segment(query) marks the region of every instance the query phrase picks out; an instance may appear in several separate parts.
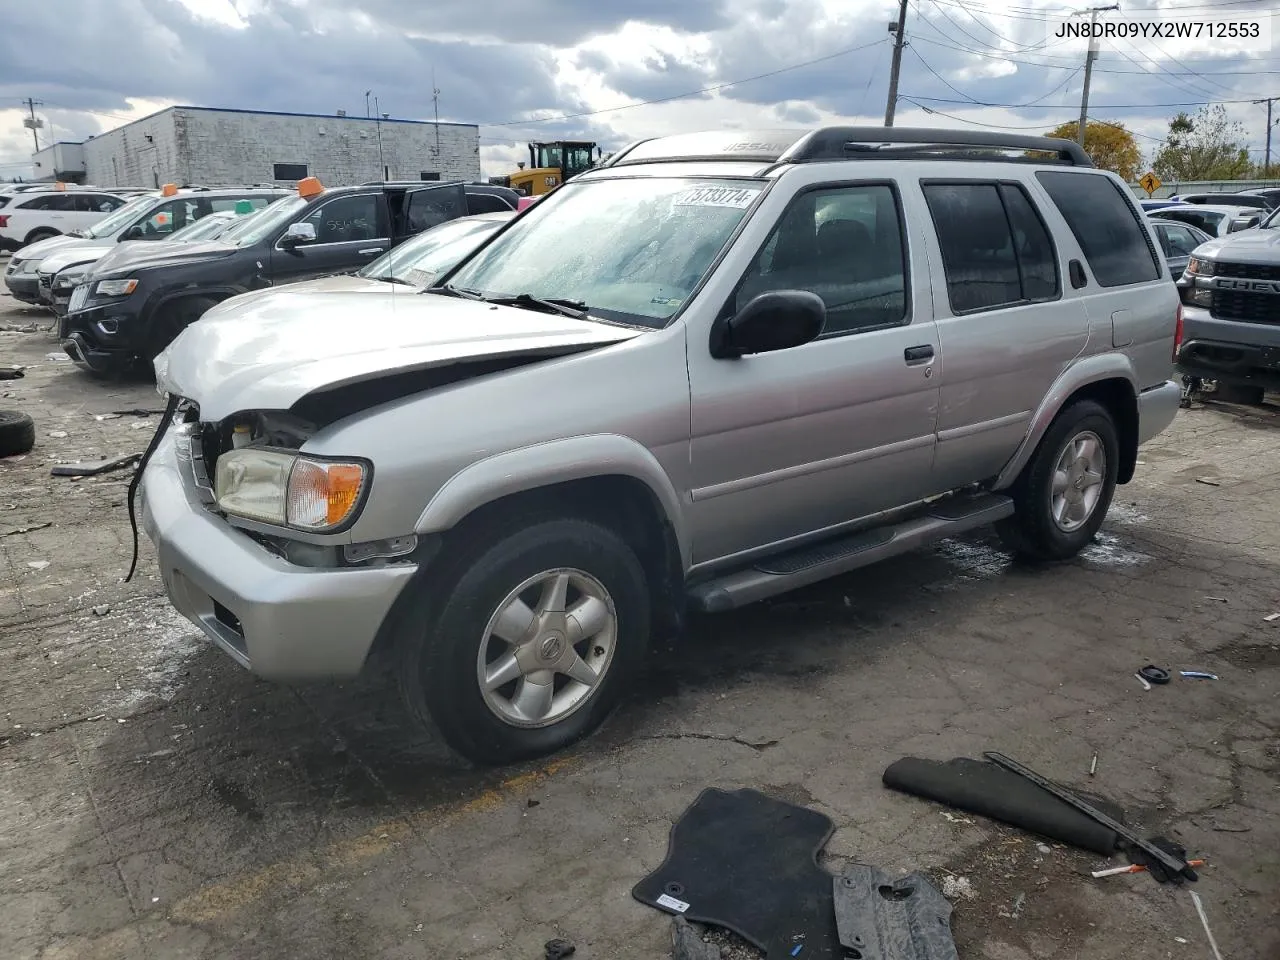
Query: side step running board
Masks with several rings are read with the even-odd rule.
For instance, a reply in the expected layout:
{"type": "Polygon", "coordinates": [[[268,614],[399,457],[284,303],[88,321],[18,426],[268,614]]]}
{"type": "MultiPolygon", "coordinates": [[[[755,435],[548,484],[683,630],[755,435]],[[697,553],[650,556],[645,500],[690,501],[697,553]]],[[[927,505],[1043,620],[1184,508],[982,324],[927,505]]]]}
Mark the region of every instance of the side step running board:
{"type": "Polygon", "coordinates": [[[992,524],[1013,514],[1014,506],[1010,498],[997,494],[982,494],[974,497],[958,497],[939,502],[927,512],[896,524],[869,530],[759,560],[754,566],[727,574],[691,588],[689,596],[694,609],[710,613],[726,611],[838,575],[967,531],[992,524]]]}

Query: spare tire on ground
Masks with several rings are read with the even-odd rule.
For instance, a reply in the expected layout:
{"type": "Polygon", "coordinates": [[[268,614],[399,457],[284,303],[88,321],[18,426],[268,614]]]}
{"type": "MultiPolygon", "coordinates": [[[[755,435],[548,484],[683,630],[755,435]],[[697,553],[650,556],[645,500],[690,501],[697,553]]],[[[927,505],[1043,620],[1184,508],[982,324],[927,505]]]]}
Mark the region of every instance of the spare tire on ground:
{"type": "Polygon", "coordinates": [[[35,445],[35,429],[34,422],[30,416],[22,412],[0,410],[0,457],[26,453],[35,445]]]}

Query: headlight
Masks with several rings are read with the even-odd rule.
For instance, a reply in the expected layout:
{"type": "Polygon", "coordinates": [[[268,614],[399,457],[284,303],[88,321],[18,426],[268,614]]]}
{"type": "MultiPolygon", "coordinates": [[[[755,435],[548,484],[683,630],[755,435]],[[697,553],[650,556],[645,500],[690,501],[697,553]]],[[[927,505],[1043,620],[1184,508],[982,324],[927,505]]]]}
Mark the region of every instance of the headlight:
{"type": "Polygon", "coordinates": [[[42,261],[39,259],[29,259],[21,262],[17,271],[19,273],[27,274],[36,273],[42,261]]]}
{"type": "Polygon", "coordinates": [[[1213,276],[1215,272],[1215,263],[1212,261],[1191,257],[1186,268],[1186,273],[1193,275],[1206,277],[1213,276]]]}
{"type": "Polygon", "coordinates": [[[106,280],[98,282],[95,289],[97,295],[112,297],[127,296],[135,290],[138,284],[137,279],[120,279],[116,280],[106,280]]]}
{"type": "Polygon", "coordinates": [[[241,448],[224,453],[217,461],[215,487],[218,504],[227,513],[272,524],[316,531],[330,530],[345,524],[354,514],[369,477],[366,464],[348,461],[323,461],[281,451],[241,448]]]}
{"type": "Polygon", "coordinates": [[[63,273],[56,276],[53,285],[55,289],[72,289],[82,281],[85,276],[85,272],[81,272],[73,274],[63,273]]]}

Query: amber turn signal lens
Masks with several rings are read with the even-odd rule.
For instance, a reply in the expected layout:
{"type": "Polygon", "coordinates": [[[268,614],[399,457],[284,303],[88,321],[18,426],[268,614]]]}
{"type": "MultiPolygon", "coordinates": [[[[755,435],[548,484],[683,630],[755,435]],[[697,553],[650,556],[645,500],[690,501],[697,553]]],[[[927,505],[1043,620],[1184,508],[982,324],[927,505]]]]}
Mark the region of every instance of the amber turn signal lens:
{"type": "Polygon", "coordinates": [[[320,530],[338,527],[349,518],[358,504],[365,482],[365,468],[362,464],[349,462],[325,462],[300,458],[295,463],[289,478],[286,514],[288,525],[320,530]]]}

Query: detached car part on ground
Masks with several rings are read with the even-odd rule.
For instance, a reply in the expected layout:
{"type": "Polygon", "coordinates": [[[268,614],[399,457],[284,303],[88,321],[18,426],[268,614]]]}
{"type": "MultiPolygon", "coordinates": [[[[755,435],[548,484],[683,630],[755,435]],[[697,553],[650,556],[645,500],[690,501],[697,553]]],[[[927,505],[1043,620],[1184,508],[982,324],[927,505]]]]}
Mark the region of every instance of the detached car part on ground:
{"type": "Polygon", "coordinates": [[[1280,210],[1266,218],[1257,229],[1211,240],[1195,250],[1178,284],[1184,307],[1184,334],[1177,358],[1179,371],[1195,381],[1214,379],[1223,398],[1248,403],[1261,403],[1267,390],[1280,390],[1280,210]]]}
{"type": "Polygon", "coordinates": [[[215,240],[150,247],[121,247],[100,259],[73,292],[58,333],[64,349],[77,365],[95,374],[114,374],[141,360],[149,362],[184,329],[219,302],[242,293],[357,270],[424,229],[482,210],[514,210],[518,198],[514,191],[500,187],[460,183],[375,183],[327,190],[313,177],[301,182],[295,195],[215,240]]]}
{"type": "Polygon", "coordinates": [[[598,726],[633,681],[651,641],[678,632],[685,609],[730,610],[992,522],[1018,553],[1041,560],[1069,559],[1094,538],[1118,484],[1131,480],[1140,444],[1171,424],[1182,393],[1171,377],[1180,303],[1150,228],[1123,183],[1067,141],[938,130],[829,128],[801,137],[773,132],[685,135],[640,142],[546,196],[423,291],[354,296],[313,284],[245,295],[212,309],[155,360],[157,381],[175,410],[144,467],[141,510],[172,603],[243,667],[275,680],[352,677],[373,657],[391,657],[408,707],[465,756],[500,763],[557,750],[598,726]],[[1043,164],[974,158],[975,150],[1042,155],[1043,164]]]}

